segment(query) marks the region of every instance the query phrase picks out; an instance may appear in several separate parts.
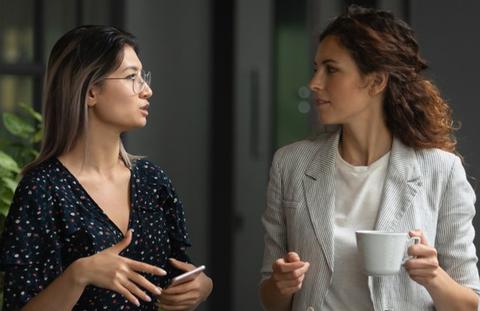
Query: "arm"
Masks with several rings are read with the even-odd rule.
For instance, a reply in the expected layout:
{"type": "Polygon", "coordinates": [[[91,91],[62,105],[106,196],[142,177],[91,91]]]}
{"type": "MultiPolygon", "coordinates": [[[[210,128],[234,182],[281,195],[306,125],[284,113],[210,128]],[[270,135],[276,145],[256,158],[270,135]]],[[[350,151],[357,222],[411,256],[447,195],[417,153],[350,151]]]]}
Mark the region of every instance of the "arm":
{"type": "Polygon", "coordinates": [[[87,285],[91,285],[112,290],[122,295],[131,302],[139,307],[140,303],[137,297],[146,301],[151,301],[151,298],[140,288],[143,288],[157,295],[162,291],[137,272],[138,271],[164,276],[166,272],[154,266],[119,256],[119,253],[129,245],[132,239],[132,233],[130,229],[124,239],[115,245],[91,256],[82,258],[77,260],[69,266],[66,270],[53,280],[48,287],[29,300],[22,310],[51,310],[56,311],[67,310],[71,310],[79,299],[84,290],[87,285]]]}
{"type": "Polygon", "coordinates": [[[308,271],[309,263],[301,261],[300,256],[294,252],[287,253],[287,236],[285,221],[285,217],[282,206],[282,192],[280,171],[278,163],[279,154],[277,153],[274,158],[270,172],[270,178],[267,193],[267,206],[262,219],[265,231],[264,244],[265,242],[263,264],[261,271],[262,275],[262,280],[260,284],[259,293],[264,309],[277,311],[290,310],[294,293],[301,289],[305,273],[308,271]]]}
{"type": "Polygon", "coordinates": [[[443,195],[440,207],[435,245],[436,249],[430,246],[421,232],[413,232],[409,234],[420,236],[423,243],[411,247],[410,253],[419,257],[408,262],[406,266],[412,278],[427,289],[433,300],[437,310],[477,310],[479,301],[480,283],[476,264],[477,260],[473,239],[475,234],[472,222],[475,212],[475,195],[465,176],[465,172],[458,158],[455,158],[443,195]]]}
{"type": "MultiPolygon", "coordinates": [[[[169,237],[171,249],[169,264],[176,270],[182,272],[193,270],[196,267],[190,263],[191,261],[186,252],[186,248],[191,246],[188,235],[182,201],[178,197],[172,184],[170,179],[166,176],[160,178],[168,181],[166,187],[168,198],[163,206],[165,213],[165,217],[169,230],[169,237]]],[[[190,281],[164,289],[158,299],[156,304],[164,310],[195,310],[201,303],[207,299],[211,292],[213,287],[213,281],[204,273],[202,273],[194,279],[190,281]]]]}
{"type": "Polygon", "coordinates": [[[22,309],[23,311],[50,310],[54,311],[67,310],[71,310],[79,299],[86,285],[80,281],[79,274],[79,266],[78,261],[73,263],[59,276],[44,290],[29,301],[22,309]]]}

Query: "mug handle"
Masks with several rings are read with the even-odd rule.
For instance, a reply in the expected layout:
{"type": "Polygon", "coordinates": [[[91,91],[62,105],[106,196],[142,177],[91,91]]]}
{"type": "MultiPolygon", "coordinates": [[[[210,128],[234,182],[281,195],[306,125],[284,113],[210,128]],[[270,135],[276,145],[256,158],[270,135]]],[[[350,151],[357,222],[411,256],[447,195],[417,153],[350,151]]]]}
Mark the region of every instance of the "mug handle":
{"type": "MultiPolygon", "coordinates": [[[[405,253],[408,253],[408,248],[413,245],[420,244],[421,240],[421,238],[419,237],[410,237],[408,241],[406,246],[405,253]]],[[[403,259],[402,264],[403,265],[404,265],[406,261],[416,258],[416,256],[405,256],[407,257],[403,259]]]]}

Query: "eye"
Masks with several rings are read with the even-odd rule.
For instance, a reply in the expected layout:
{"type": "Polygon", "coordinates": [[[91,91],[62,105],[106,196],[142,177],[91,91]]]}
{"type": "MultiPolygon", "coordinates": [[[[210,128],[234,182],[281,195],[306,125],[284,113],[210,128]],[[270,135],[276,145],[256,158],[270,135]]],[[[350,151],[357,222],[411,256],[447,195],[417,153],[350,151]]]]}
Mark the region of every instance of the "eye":
{"type": "Polygon", "coordinates": [[[137,76],[137,74],[131,74],[127,76],[126,79],[131,80],[135,80],[137,76]]]}
{"type": "Polygon", "coordinates": [[[326,70],[328,74],[332,74],[338,71],[339,70],[331,66],[327,66],[326,69],[326,70]]]}

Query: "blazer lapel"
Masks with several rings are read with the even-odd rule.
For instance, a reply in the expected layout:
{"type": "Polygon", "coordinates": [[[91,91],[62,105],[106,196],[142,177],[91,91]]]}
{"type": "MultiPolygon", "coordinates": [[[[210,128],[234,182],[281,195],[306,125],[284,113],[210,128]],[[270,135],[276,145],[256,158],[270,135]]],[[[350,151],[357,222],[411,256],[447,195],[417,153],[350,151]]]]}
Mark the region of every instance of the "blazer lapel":
{"type": "Polygon", "coordinates": [[[312,224],[317,239],[323,251],[327,263],[331,271],[333,271],[334,251],[334,222],[335,200],[335,166],[336,152],[340,134],[337,132],[330,136],[326,142],[321,145],[306,170],[303,180],[303,184],[306,201],[312,224]]]}
{"type": "Polygon", "coordinates": [[[389,165],[387,170],[381,202],[375,227],[376,230],[387,231],[391,231],[392,226],[400,220],[405,213],[412,205],[413,199],[421,186],[420,170],[418,164],[415,153],[413,149],[404,145],[400,140],[394,138],[391,152],[389,165]]]}

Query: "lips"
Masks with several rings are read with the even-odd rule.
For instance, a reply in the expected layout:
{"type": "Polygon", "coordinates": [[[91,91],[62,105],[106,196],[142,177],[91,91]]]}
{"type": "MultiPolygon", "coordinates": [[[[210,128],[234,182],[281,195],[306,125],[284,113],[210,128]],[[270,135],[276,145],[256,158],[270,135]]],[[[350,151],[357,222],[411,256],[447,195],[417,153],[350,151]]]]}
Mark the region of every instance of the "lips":
{"type": "Polygon", "coordinates": [[[146,115],[148,115],[148,111],[150,104],[148,103],[146,104],[141,107],[140,108],[141,111],[146,115]]]}
{"type": "Polygon", "coordinates": [[[326,100],[316,97],[315,100],[315,104],[318,106],[323,106],[331,103],[330,101],[326,100]]]}

